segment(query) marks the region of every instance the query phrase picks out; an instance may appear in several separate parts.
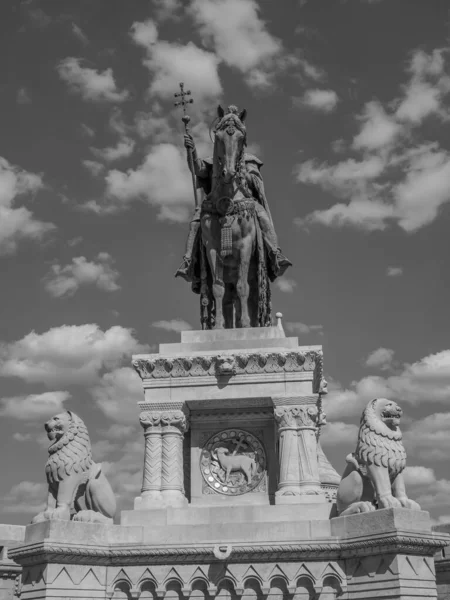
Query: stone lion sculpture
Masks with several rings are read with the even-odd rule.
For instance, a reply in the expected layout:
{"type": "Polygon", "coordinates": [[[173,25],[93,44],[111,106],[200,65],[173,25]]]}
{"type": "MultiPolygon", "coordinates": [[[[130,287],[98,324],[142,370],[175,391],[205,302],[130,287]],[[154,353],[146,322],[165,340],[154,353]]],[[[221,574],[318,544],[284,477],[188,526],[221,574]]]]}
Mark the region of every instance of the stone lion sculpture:
{"type": "Polygon", "coordinates": [[[356,450],[346,458],[347,464],[337,492],[337,509],[339,516],[372,511],[376,509],[402,507],[414,510],[420,510],[420,505],[407,497],[402,473],[406,465],[406,454],[402,441],[402,434],[399,428],[402,410],[394,401],[380,398],[371,400],[362,414],[356,450]]]}
{"type": "Polygon", "coordinates": [[[45,469],[48,485],[47,508],[32,519],[32,523],[55,519],[64,520],[69,520],[73,514],[73,521],[111,523],[116,511],[116,500],[110,485],[101,469],[101,465],[95,463],[92,459],[91,446],[87,429],[81,418],[71,411],[66,411],[51,418],[44,426],[51,444],[48,449],[49,456],[45,469]]]}

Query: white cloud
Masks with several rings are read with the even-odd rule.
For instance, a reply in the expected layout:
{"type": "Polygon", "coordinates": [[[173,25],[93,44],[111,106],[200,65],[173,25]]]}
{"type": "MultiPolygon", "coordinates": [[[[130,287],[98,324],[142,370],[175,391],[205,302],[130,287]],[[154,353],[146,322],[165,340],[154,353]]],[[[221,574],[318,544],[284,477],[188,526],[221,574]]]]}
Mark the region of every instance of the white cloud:
{"type": "Polygon", "coordinates": [[[387,268],[386,275],[390,277],[397,277],[403,275],[403,268],[401,267],[397,267],[391,266],[387,268]]]}
{"type": "Polygon", "coordinates": [[[402,126],[396,122],[393,118],[389,117],[380,103],[375,100],[366,104],[363,114],[359,118],[362,123],[359,133],[354,137],[353,144],[353,148],[358,149],[376,150],[384,148],[391,145],[402,132],[402,126]]]}
{"type": "Polygon", "coordinates": [[[90,175],[96,176],[100,175],[104,170],[105,166],[100,163],[96,161],[88,160],[83,160],[82,163],[85,168],[92,174],[90,175]]]}
{"type": "Polygon", "coordinates": [[[394,351],[391,349],[380,347],[371,353],[367,358],[365,362],[365,366],[371,368],[378,368],[383,370],[389,369],[391,367],[394,355],[394,351]]]}
{"type": "Polygon", "coordinates": [[[144,161],[139,167],[127,171],[111,170],[106,175],[107,196],[118,209],[122,208],[131,201],[141,199],[152,205],[159,207],[159,219],[178,222],[186,220],[191,212],[193,203],[192,180],[186,162],[185,151],[171,144],[165,143],[151,148],[144,161]]]}
{"type": "Polygon", "coordinates": [[[152,75],[149,91],[150,97],[173,98],[174,93],[178,90],[180,81],[188,81],[190,86],[195,92],[195,102],[201,106],[214,100],[223,92],[218,73],[219,58],[215,54],[199,48],[191,42],[185,45],[158,40],[158,33],[155,23],[151,20],[146,21],[134,23],[131,29],[131,35],[134,42],[146,49],[146,57],[143,62],[152,75]]]}
{"type": "Polygon", "coordinates": [[[83,31],[77,24],[73,23],[72,24],[71,29],[73,34],[83,45],[87,45],[89,44],[89,40],[83,31]]]}
{"type": "Polygon", "coordinates": [[[286,330],[295,334],[301,335],[305,335],[316,331],[319,335],[323,335],[323,326],[318,324],[316,325],[307,325],[303,323],[299,322],[285,322],[284,326],[286,330]]]}
{"type": "Polygon", "coordinates": [[[162,329],[168,331],[179,333],[186,330],[192,330],[192,326],[184,320],[180,319],[174,319],[170,320],[162,320],[151,323],[153,327],[162,329]]]}
{"type": "Polygon", "coordinates": [[[353,439],[356,444],[359,426],[338,421],[333,421],[335,422],[327,423],[322,432],[320,438],[321,445],[324,447],[333,447],[340,444],[350,444],[353,439]]]}
{"type": "Polygon", "coordinates": [[[297,282],[293,279],[282,277],[276,280],[274,285],[282,292],[285,293],[290,293],[294,292],[295,287],[297,287],[297,282]]]}
{"type": "Polygon", "coordinates": [[[34,421],[48,418],[64,409],[63,403],[70,398],[70,394],[65,391],[52,391],[34,395],[0,398],[0,417],[7,417],[28,421],[34,421]]]}
{"type": "Polygon", "coordinates": [[[306,91],[303,97],[298,102],[296,98],[295,104],[306,106],[315,110],[327,113],[332,112],[336,107],[339,100],[337,93],[333,90],[316,89],[312,89],[306,91]]]}
{"type": "Polygon", "coordinates": [[[404,434],[405,442],[408,446],[410,453],[423,460],[438,461],[447,461],[450,453],[450,437],[448,433],[450,429],[450,412],[444,413],[436,413],[429,415],[422,419],[413,423],[407,432],[404,434]]]}
{"type": "Polygon", "coordinates": [[[147,346],[141,346],[134,337],[132,330],[117,325],[103,332],[96,324],[87,324],[83,325],[66,325],[52,328],[40,335],[33,331],[18,341],[0,345],[0,375],[17,377],[29,383],[43,383],[49,387],[60,384],[76,384],[95,383],[102,369],[116,369],[124,359],[130,359],[131,354],[145,350],[147,346]]]}
{"type": "Polygon", "coordinates": [[[12,437],[16,441],[20,443],[27,442],[33,440],[33,435],[32,437],[31,433],[27,433],[15,432],[12,437]]]}
{"type": "Polygon", "coordinates": [[[5,159],[0,156],[0,254],[11,254],[15,252],[20,242],[28,239],[38,241],[46,234],[55,228],[53,224],[40,221],[34,218],[33,214],[27,208],[15,206],[19,197],[35,193],[43,188],[42,176],[31,173],[11,164],[5,159]]]}
{"type": "Polygon", "coordinates": [[[415,405],[425,402],[437,402],[446,405],[450,405],[450,350],[445,350],[425,357],[412,364],[405,363],[398,373],[386,377],[376,376],[369,376],[357,381],[352,382],[349,389],[335,388],[330,390],[326,400],[328,416],[332,418],[341,418],[352,415],[357,415],[363,410],[366,403],[372,398],[381,397],[393,398],[402,405],[407,404],[415,405]]]}
{"type": "Polygon", "coordinates": [[[83,256],[73,258],[71,264],[63,266],[58,264],[52,265],[50,273],[45,278],[45,288],[50,295],[57,298],[73,296],[81,286],[92,285],[103,291],[111,292],[119,290],[120,286],[116,283],[120,273],[113,266],[114,262],[111,256],[104,252],[100,252],[97,257],[97,261],[89,261],[83,256]]]}
{"type": "Polygon", "coordinates": [[[259,15],[260,8],[255,0],[193,0],[190,11],[197,24],[204,43],[210,45],[223,62],[230,67],[235,68],[248,77],[247,81],[252,85],[265,87],[270,81],[275,59],[281,56],[283,49],[281,40],[270,34],[259,15]]]}
{"type": "Polygon", "coordinates": [[[30,104],[32,101],[30,93],[25,87],[22,87],[18,90],[17,95],[17,103],[20,104],[30,104]]]}
{"type": "Polygon", "coordinates": [[[182,0],[152,0],[152,5],[153,9],[156,13],[158,21],[169,20],[179,20],[179,14],[183,8],[182,0]]]}
{"type": "Polygon", "coordinates": [[[436,478],[433,469],[427,467],[421,466],[407,466],[404,472],[404,479],[407,486],[412,485],[429,485],[435,482],[436,478]]]}
{"type": "Polygon", "coordinates": [[[8,513],[14,513],[37,514],[45,508],[45,500],[47,492],[47,485],[44,483],[39,483],[27,481],[22,481],[12,487],[3,499],[3,510],[8,513]]]}
{"type": "Polygon", "coordinates": [[[91,68],[81,66],[81,59],[69,57],[60,62],[57,68],[60,78],[67,83],[71,92],[81,95],[84,100],[89,101],[122,102],[126,100],[130,94],[125,90],[119,92],[113,74],[112,69],[108,68],[100,72],[91,68]]]}
{"type": "Polygon", "coordinates": [[[116,145],[117,146],[108,147],[101,149],[91,147],[90,150],[97,158],[106,162],[113,162],[125,158],[129,157],[133,152],[135,147],[135,143],[132,139],[128,138],[120,139],[116,145]]]}
{"type": "Polygon", "coordinates": [[[104,374],[98,385],[91,389],[91,393],[98,406],[108,418],[119,423],[126,424],[136,424],[138,417],[138,411],[137,402],[144,400],[144,394],[141,380],[135,371],[129,367],[123,367],[104,374]]]}

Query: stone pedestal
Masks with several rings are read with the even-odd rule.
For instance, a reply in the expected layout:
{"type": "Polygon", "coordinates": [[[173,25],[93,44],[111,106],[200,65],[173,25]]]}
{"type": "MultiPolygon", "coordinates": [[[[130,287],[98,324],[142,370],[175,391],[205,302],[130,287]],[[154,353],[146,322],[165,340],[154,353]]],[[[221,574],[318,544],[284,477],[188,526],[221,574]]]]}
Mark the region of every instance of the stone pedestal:
{"type": "Polygon", "coordinates": [[[142,379],[145,395],[140,407],[146,447],[142,494],[135,502],[135,509],[145,510],[167,506],[179,506],[189,498],[192,505],[250,505],[291,503],[315,505],[319,519],[326,513],[318,506],[333,500],[332,490],[337,484],[338,476],[330,483],[328,475],[333,469],[322,453],[322,464],[327,472],[326,495],[319,465],[318,430],[323,418],[318,401],[326,386],[323,377],[323,357],[321,346],[299,346],[297,338],[287,338],[281,326],[264,328],[182,332],[181,343],[160,345],[159,354],[133,356],[133,364],[142,379]],[[182,421],[168,423],[166,415],[183,415],[182,421]],[[183,479],[189,483],[189,490],[183,490],[183,479]],[[189,440],[185,435],[189,425],[189,440]]]}
{"type": "Polygon", "coordinates": [[[21,600],[101,598],[125,599],[187,598],[200,596],[205,599],[277,597],[281,600],[320,599],[366,600],[382,598],[399,600],[436,599],[433,555],[449,543],[450,535],[431,531],[429,513],[397,509],[381,510],[373,513],[326,520],[296,520],[295,513],[302,509],[294,506],[170,508],[155,510],[146,525],[132,525],[134,516],[148,511],[129,511],[124,517],[122,526],[56,521],[27,526],[24,545],[11,551],[11,557],[23,566],[21,600]]]}

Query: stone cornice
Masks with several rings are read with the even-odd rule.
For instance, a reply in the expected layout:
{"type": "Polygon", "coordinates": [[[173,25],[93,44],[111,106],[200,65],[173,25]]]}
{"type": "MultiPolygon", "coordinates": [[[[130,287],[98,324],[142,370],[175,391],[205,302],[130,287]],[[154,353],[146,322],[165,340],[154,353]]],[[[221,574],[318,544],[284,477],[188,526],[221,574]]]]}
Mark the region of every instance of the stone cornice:
{"type": "Polygon", "coordinates": [[[78,545],[60,542],[45,541],[16,548],[10,551],[13,559],[21,565],[45,563],[113,565],[120,565],[194,563],[199,561],[216,562],[215,556],[219,547],[226,546],[232,549],[226,562],[289,560],[313,559],[332,560],[378,554],[395,553],[431,556],[448,544],[447,536],[415,533],[397,530],[371,536],[342,540],[335,538],[328,538],[320,540],[307,540],[294,543],[274,543],[248,544],[240,542],[236,544],[216,544],[212,543],[178,546],[155,546],[143,544],[127,545],[78,545]]]}

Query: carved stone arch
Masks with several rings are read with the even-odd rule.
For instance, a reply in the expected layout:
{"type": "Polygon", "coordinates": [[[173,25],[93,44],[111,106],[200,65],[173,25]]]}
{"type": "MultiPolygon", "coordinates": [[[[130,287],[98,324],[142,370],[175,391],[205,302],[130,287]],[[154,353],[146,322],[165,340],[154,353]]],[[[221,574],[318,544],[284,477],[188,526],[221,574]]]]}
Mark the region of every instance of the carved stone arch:
{"type": "Polygon", "coordinates": [[[243,588],[242,600],[263,600],[264,596],[263,587],[263,583],[261,579],[256,575],[252,574],[244,579],[243,588]]]}
{"type": "Polygon", "coordinates": [[[181,578],[170,576],[165,582],[165,591],[164,600],[183,600],[184,595],[183,590],[183,583],[181,578]]]}
{"type": "Polygon", "coordinates": [[[293,600],[316,600],[317,597],[315,583],[313,577],[306,574],[302,574],[296,579],[296,584],[295,591],[293,596],[293,600]]]}
{"type": "Polygon", "coordinates": [[[269,592],[270,600],[286,600],[290,597],[290,593],[288,587],[288,582],[285,577],[283,577],[278,574],[270,580],[270,588],[269,592]]]}
{"type": "Polygon", "coordinates": [[[140,600],[157,600],[158,596],[157,587],[157,582],[153,579],[145,577],[139,582],[138,587],[140,591],[140,600]]]}
{"type": "Polygon", "coordinates": [[[338,575],[333,573],[325,575],[322,586],[320,596],[320,600],[333,600],[338,598],[342,595],[344,591],[343,587],[342,582],[338,575]]]}
{"type": "Polygon", "coordinates": [[[129,579],[122,578],[115,581],[112,585],[112,592],[111,596],[110,596],[112,600],[132,600],[133,598],[131,591],[132,585],[129,579]]]}
{"type": "Polygon", "coordinates": [[[197,576],[192,579],[190,586],[190,592],[189,596],[190,600],[211,600],[210,590],[210,586],[209,582],[206,578],[197,576]]]}
{"type": "Polygon", "coordinates": [[[236,590],[236,582],[228,576],[221,579],[217,585],[217,589],[216,600],[237,600],[239,596],[236,590]]]}

